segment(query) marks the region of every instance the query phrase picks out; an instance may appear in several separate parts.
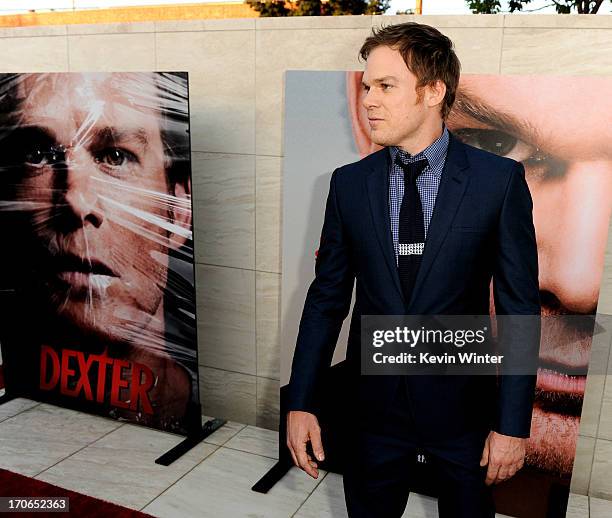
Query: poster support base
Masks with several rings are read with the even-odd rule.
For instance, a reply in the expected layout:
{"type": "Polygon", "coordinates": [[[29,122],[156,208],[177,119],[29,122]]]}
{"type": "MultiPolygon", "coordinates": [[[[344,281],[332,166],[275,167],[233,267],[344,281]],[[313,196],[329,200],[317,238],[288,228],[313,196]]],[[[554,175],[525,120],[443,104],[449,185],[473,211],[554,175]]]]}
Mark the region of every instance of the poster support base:
{"type": "Polygon", "coordinates": [[[286,459],[281,459],[255,484],[250,488],[254,491],[260,493],[267,493],[276,483],[280,481],[293,465],[291,461],[286,459]]]}
{"type": "Polygon", "coordinates": [[[218,419],[214,418],[205,422],[200,431],[186,437],[183,441],[155,460],[155,463],[164,466],[168,466],[183,455],[196,446],[215,431],[217,430],[227,422],[226,420],[218,419]]]}

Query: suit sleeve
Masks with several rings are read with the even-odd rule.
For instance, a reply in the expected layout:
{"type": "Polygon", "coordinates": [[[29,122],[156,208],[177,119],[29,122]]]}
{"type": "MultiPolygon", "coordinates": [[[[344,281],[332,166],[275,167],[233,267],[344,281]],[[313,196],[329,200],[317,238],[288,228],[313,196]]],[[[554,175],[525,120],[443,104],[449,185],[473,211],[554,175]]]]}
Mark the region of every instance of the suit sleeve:
{"type": "Polygon", "coordinates": [[[505,435],[529,438],[536,382],[536,369],[539,353],[541,308],[539,295],[537,246],[532,214],[533,205],[522,164],[515,162],[508,182],[499,220],[496,261],[493,276],[493,288],[496,314],[502,316],[498,321],[498,329],[504,358],[499,379],[496,426],[495,431],[505,435]]]}
{"type": "Polygon", "coordinates": [[[333,354],[342,324],[349,311],[354,281],[354,272],[351,265],[349,244],[343,226],[338,203],[336,187],[338,170],[332,173],[320,243],[315,266],[315,277],[308,290],[302,314],[292,365],[291,375],[288,390],[288,410],[301,410],[315,413],[314,395],[319,376],[331,363],[333,354]]]}

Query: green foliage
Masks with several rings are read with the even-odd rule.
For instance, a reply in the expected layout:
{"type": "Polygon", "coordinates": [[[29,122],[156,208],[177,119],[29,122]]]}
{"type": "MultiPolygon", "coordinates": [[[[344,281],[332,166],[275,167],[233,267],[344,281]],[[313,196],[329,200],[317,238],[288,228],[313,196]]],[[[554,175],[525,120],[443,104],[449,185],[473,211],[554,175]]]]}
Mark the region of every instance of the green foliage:
{"type": "Polygon", "coordinates": [[[558,14],[570,14],[572,6],[569,2],[564,4],[559,2],[560,3],[555,3],[555,7],[558,14]]]}
{"type": "Polygon", "coordinates": [[[366,2],[362,0],[331,0],[328,2],[332,15],[336,15],[364,14],[367,6],[366,2]]]}
{"type": "Polygon", "coordinates": [[[510,0],[509,3],[509,8],[511,13],[513,12],[522,10],[523,6],[531,1],[532,0],[510,0]]]}
{"type": "Polygon", "coordinates": [[[368,0],[365,12],[365,14],[370,15],[383,14],[387,11],[390,6],[390,0],[368,0]]]}
{"type": "Polygon", "coordinates": [[[330,0],[326,1],[316,0],[295,0],[295,9],[287,8],[284,0],[245,0],[250,7],[259,12],[261,17],[300,16],[354,15],[370,14],[382,14],[389,8],[390,0],[330,0]]]}
{"type": "Polygon", "coordinates": [[[296,0],[296,9],[292,11],[290,15],[297,16],[319,16],[327,14],[324,6],[320,0],[296,0]]]}
{"type": "MultiPolygon", "coordinates": [[[[568,14],[572,12],[576,12],[580,14],[593,14],[597,13],[604,0],[550,0],[551,6],[554,5],[558,14],[568,14]]],[[[500,0],[465,0],[469,8],[476,14],[492,14],[499,13],[501,9],[500,0]]],[[[510,12],[522,11],[525,6],[531,2],[531,0],[509,0],[508,5],[510,12]]]]}
{"type": "Polygon", "coordinates": [[[580,14],[596,14],[601,6],[604,0],[552,0],[555,6],[557,13],[562,14],[568,14],[574,10],[580,14]]]}
{"type": "Polygon", "coordinates": [[[260,13],[260,17],[272,17],[289,16],[289,10],[285,6],[285,0],[267,0],[263,1],[259,0],[246,0],[246,2],[251,8],[260,13]]]}
{"type": "Polygon", "coordinates": [[[472,13],[477,14],[495,14],[500,12],[501,6],[499,0],[467,0],[468,7],[472,10],[472,13]]]}

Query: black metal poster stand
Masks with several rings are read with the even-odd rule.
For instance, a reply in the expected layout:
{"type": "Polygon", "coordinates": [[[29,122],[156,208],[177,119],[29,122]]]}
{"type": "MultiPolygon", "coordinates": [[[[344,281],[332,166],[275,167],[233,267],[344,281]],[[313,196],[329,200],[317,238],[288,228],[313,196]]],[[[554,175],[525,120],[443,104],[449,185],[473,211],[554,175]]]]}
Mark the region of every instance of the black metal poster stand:
{"type": "MultiPolygon", "coordinates": [[[[346,403],[345,363],[341,362],[329,369],[323,378],[321,393],[316,399],[322,402],[320,411],[318,415],[322,430],[322,441],[324,446],[326,457],[324,461],[318,463],[320,470],[342,473],[344,464],[343,431],[349,417],[342,411],[346,409],[346,403]]],[[[286,445],[286,422],[285,418],[287,405],[287,386],[280,388],[280,413],[281,417],[279,428],[279,460],[251,489],[260,493],[267,493],[289,470],[293,465],[292,457],[286,445]]]]}
{"type": "Polygon", "coordinates": [[[165,453],[155,460],[155,463],[160,465],[167,466],[171,464],[176,460],[196,446],[214,432],[224,425],[228,421],[216,418],[214,418],[207,421],[202,425],[198,423],[194,426],[193,431],[188,433],[184,440],[165,453]]]}

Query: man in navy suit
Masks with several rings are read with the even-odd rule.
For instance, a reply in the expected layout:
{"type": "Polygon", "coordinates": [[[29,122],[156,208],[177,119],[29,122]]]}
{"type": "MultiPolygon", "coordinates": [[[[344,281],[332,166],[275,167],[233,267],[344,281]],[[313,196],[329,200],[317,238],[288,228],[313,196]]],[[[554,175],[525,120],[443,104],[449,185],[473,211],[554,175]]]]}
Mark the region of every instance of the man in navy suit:
{"type": "MultiPolygon", "coordinates": [[[[386,147],[358,162],[339,168],[332,174],[314,280],[306,298],[294,355],[288,395],[287,443],[296,464],[316,479],[324,455],[314,396],[322,371],[329,366],[341,326],[348,313],[356,279],[356,296],[349,333],[346,362],[350,375],[354,422],[347,424],[348,464],[343,475],[349,517],[401,517],[407,503],[410,478],[410,459],[423,450],[435,468],[439,490],[439,517],[492,518],[495,512],[489,486],[512,477],[523,465],[534,397],[535,375],[489,376],[360,376],[361,315],[485,315],[489,313],[489,287],[492,278],[496,315],[539,315],[538,263],[531,198],[520,163],[464,145],[450,134],[443,123],[453,104],[461,68],[450,40],[431,26],[409,23],[374,30],[359,52],[366,61],[363,84],[372,142],[386,147]],[[310,441],[316,460],[305,449],[310,441]],[[419,240],[405,238],[422,235],[419,240]]],[[[525,352],[537,357],[537,340],[525,352]]]]}

